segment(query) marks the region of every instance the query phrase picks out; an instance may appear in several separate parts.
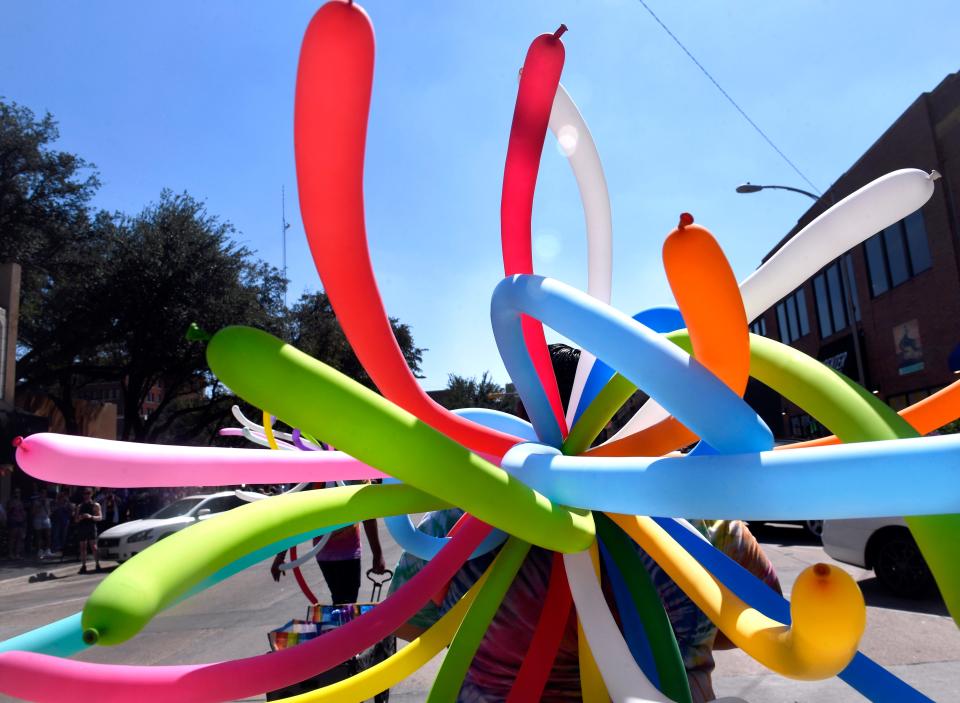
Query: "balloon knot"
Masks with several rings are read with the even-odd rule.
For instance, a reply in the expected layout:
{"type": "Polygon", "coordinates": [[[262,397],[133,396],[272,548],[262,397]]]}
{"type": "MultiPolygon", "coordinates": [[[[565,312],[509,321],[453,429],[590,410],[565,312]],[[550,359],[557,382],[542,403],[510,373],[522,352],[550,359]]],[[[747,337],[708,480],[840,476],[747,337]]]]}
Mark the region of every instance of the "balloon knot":
{"type": "Polygon", "coordinates": [[[11,442],[11,443],[13,447],[18,448],[23,444],[24,438],[21,436],[15,436],[11,442]]]}
{"type": "Polygon", "coordinates": [[[562,35],[568,31],[566,24],[561,24],[559,28],[554,32],[553,37],[556,39],[560,39],[562,35]]]}
{"type": "Polygon", "coordinates": [[[205,342],[211,340],[213,336],[201,328],[194,322],[190,324],[185,336],[188,341],[201,341],[205,342]]]}
{"type": "Polygon", "coordinates": [[[680,214],[678,229],[682,229],[694,223],[694,217],[689,213],[684,212],[680,214]]]}
{"type": "Polygon", "coordinates": [[[823,563],[816,563],[813,567],[814,574],[820,577],[824,577],[829,576],[830,572],[830,567],[823,563]]]}

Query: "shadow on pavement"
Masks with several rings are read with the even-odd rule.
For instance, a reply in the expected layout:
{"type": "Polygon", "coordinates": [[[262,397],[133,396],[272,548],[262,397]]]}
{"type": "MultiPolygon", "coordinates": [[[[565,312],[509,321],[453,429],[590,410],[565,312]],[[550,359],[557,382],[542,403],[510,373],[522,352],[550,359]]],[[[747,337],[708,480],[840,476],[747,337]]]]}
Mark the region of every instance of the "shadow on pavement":
{"type": "Polygon", "coordinates": [[[865,600],[868,606],[941,616],[949,616],[948,611],[943,600],[938,592],[932,592],[923,598],[911,599],[900,597],[893,594],[874,577],[858,581],[865,600]]]}

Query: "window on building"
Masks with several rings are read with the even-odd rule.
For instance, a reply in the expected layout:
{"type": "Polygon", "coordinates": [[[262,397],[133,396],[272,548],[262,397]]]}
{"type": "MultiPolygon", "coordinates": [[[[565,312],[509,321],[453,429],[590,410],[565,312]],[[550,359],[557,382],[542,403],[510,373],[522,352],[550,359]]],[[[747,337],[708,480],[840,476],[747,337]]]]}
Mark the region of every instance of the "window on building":
{"type": "Polygon", "coordinates": [[[755,334],[763,336],[767,336],[767,328],[765,318],[762,317],[750,325],[750,330],[755,334]]]}
{"type": "MultiPolygon", "coordinates": [[[[814,292],[821,338],[826,338],[848,327],[847,303],[843,277],[838,259],[813,278],[814,292]]],[[[850,287],[851,307],[855,320],[860,320],[860,311],[857,299],[856,287],[851,258],[847,254],[842,258],[847,269],[847,280],[850,287]]]]}
{"type": "Polygon", "coordinates": [[[808,334],[810,330],[804,291],[800,288],[776,305],[776,309],[779,331],[781,341],[788,344],[808,334]]]}
{"type": "Polygon", "coordinates": [[[930,268],[932,263],[925,226],[921,213],[915,212],[867,240],[864,245],[864,249],[871,286],[871,294],[875,297],[884,293],[888,290],[902,284],[914,276],[930,268]]]}

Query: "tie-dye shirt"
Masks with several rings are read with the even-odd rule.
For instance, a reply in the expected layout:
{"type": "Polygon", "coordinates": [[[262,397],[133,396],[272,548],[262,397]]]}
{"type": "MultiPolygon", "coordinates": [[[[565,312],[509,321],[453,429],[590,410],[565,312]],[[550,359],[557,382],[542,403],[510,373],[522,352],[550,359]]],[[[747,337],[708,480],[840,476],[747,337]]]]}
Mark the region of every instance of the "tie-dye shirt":
{"type": "MultiPolygon", "coordinates": [[[[462,703],[485,703],[505,700],[528,649],[537,625],[550,577],[552,552],[533,546],[530,551],[494,618],[473,660],[458,698],[462,703]]],[[[710,674],[714,667],[712,652],[716,629],[712,623],[649,556],[637,547],[638,552],[659,593],[674,630],[687,672],[694,703],[714,699],[710,674]]],[[[777,591],[779,587],[773,567],[745,525],[739,521],[719,521],[708,526],[702,522],[694,523],[718,548],[777,591]]],[[[577,701],[581,699],[578,657],[576,618],[570,616],[542,701],[577,701]]],[[[441,602],[431,602],[410,620],[410,624],[423,629],[429,628],[479,579],[494,558],[492,553],[469,561],[457,572],[441,602]]],[[[459,509],[429,513],[420,523],[419,529],[432,536],[445,536],[463,513],[459,509]]],[[[426,563],[405,552],[394,571],[391,592],[411,578],[426,563]]]]}

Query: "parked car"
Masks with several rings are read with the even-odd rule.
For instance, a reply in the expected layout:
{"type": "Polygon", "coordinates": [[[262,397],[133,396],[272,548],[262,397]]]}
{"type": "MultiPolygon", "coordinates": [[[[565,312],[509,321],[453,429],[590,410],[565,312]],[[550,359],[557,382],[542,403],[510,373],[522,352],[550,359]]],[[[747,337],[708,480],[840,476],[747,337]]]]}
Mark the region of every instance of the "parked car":
{"type": "Polygon", "coordinates": [[[904,597],[915,598],[925,595],[933,589],[934,579],[917,545],[904,520],[899,517],[883,518],[865,518],[824,521],[822,539],[824,550],[835,560],[868,569],[872,569],[881,583],[894,594],[904,597]]]}
{"type": "Polygon", "coordinates": [[[232,491],[190,496],[181,499],[161,509],[148,518],[126,522],[104,531],[98,538],[99,557],[103,560],[125,561],[153,544],[198,521],[205,520],[247,503],[232,491]]]}

